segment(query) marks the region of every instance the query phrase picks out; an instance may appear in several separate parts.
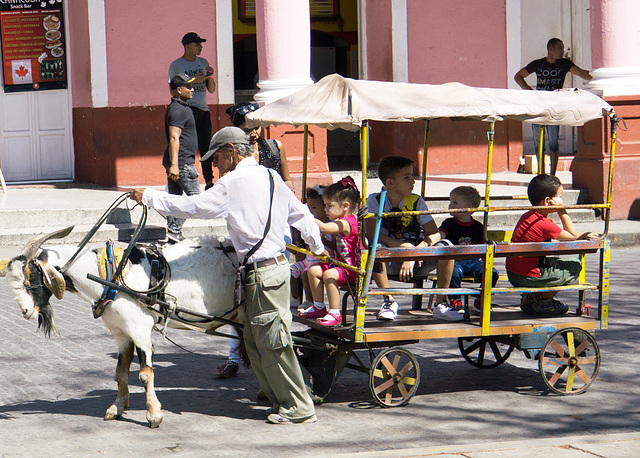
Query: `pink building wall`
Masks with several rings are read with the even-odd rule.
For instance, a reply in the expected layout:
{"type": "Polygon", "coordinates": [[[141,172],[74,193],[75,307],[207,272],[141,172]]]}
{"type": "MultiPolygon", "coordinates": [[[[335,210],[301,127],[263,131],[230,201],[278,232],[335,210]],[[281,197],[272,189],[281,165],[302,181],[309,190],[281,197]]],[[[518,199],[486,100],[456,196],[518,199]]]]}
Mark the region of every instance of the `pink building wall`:
{"type": "MultiPolygon", "coordinates": [[[[182,35],[190,31],[196,32],[208,41],[203,44],[202,56],[216,69],[216,52],[215,1],[191,1],[186,4],[172,0],[135,1],[127,0],[107,0],[105,4],[105,10],[107,46],[107,63],[109,87],[109,106],[116,107],[167,104],[170,98],[167,81],[168,66],[172,61],[181,56],[184,50],[181,44],[182,35]]],[[[207,95],[208,104],[217,104],[218,100],[217,93],[207,95]]]]}
{"type": "Polygon", "coordinates": [[[486,0],[469,1],[465,0],[407,0],[407,22],[409,82],[418,83],[440,84],[455,81],[474,86],[501,88],[507,88],[506,21],[506,5],[504,1],[486,0]]]}
{"type": "MultiPolygon", "coordinates": [[[[106,41],[109,107],[150,106],[168,104],[170,98],[167,81],[168,64],[183,54],[181,39],[186,32],[194,31],[207,40],[203,45],[202,57],[206,58],[217,72],[215,1],[192,1],[186,10],[172,0],[110,0],[105,2],[106,41]]],[[[91,107],[91,77],[90,62],[91,56],[87,0],[80,0],[70,4],[69,10],[71,45],[73,101],[73,107],[91,107]]],[[[218,103],[218,94],[208,94],[208,103],[214,105],[218,103]]]]}

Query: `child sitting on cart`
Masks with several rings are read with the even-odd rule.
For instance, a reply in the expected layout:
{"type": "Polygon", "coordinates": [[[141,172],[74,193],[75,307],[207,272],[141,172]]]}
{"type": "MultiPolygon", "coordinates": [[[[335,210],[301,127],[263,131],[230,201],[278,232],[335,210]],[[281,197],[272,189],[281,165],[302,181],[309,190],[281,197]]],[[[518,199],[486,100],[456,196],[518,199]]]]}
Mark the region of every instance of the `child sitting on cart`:
{"type": "MultiPolygon", "coordinates": [[[[483,224],[472,218],[472,211],[462,213],[454,213],[452,217],[443,221],[439,229],[440,237],[449,241],[454,245],[485,244],[484,228],[483,224]]],[[[483,271],[483,263],[480,258],[455,260],[449,288],[460,288],[463,276],[482,277],[483,271]]],[[[449,209],[478,208],[481,202],[481,198],[477,190],[470,186],[460,186],[453,189],[449,196],[450,201],[449,209]]],[[[461,321],[465,317],[460,296],[449,296],[448,300],[438,304],[432,312],[435,318],[451,321],[461,321]]],[[[499,276],[497,271],[494,267],[492,285],[496,284],[499,276]]],[[[472,307],[474,312],[479,312],[478,301],[477,298],[472,307]]]]}
{"type": "MultiPolygon", "coordinates": [[[[544,256],[536,257],[507,257],[506,268],[509,280],[515,287],[536,288],[553,287],[566,285],[576,281],[583,267],[579,261],[544,256]]],[[[566,209],[544,209],[542,210],[529,210],[522,216],[515,227],[511,242],[516,243],[527,242],[568,241],[597,238],[600,234],[589,232],[578,235],[566,209]],[[547,217],[554,212],[559,215],[563,228],[561,228],[547,217]]],[[[530,203],[534,206],[562,206],[563,185],[556,176],[542,174],[533,178],[528,186],[528,195],[530,203]]],[[[559,316],[568,313],[568,306],[554,298],[558,291],[547,291],[539,293],[523,293],[520,308],[525,312],[545,316],[559,316]]]]}
{"type": "MultiPolygon", "coordinates": [[[[325,206],[325,212],[330,221],[326,223],[316,219],[322,235],[333,234],[336,245],[335,259],[355,267],[357,263],[357,251],[360,246],[358,234],[358,222],[356,216],[360,201],[360,195],[356,185],[351,177],[345,177],[340,181],[331,185],[325,189],[322,195],[325,206]]],[[[307,271],[309,283],[315,304],[300,312],[299,316],[309,318],[317,318],[320,325],[327,326],[333,326],[341,324],[342,319],[340,309],[340,296],[339,285],[352,284],[357,281],[357,273],[344,267],[328,263],[318,263],[310,266],[307,271]],[[324,291],[326,287],[330,310],[327,310],[324,301],[324,291]]]]}
{"type": "MultiPolygon", "coordinates": [[[[303,286],[305,300],[301,303],[300,298],[294,299],[292,295],[292,305],[303,310],[308,308],[313,305],[312,295],[308,280],[307,271],[311,265],[320,263],[320,260],[310,255],[305,255],[297,253],[295,262],[291,263],[292,289],[292,293],[299,288],[297,281],[301,282],[303,286]]],[[[316,219],[325,223],[329,221],[326,215],[325,208],[322,196],[326,186],[316,185],[306,190],[306,204],[310,211],[316,219]]],[[[325,237],[322,238],[326,248],[329,243],[325,237]]]]}
{"type": "MultiPolygon", "coordinates": [[[[386,188],[387,193],[383,209],[383,213],[406,211],[428,211],[427,205],[422,197],[412,193],[415,182],[413,174],[413,160],[400,156],[387,156],[381,159],[378,168],[378,177],[386,188]]],[[[380,244],[390,247],[419,247],[432,245],[440,239],[438,228],[431,215],[422,214],[383,218],[378,240],[380,244]]],[[[405,262],[382,263],[376,266],[382,271],[372,273],[372,277],[380,288],[389,289],[388,275],[397,275],[401,281],[411,281],[415,276],[424,277],[438,266],[436,261],[403,261],[405,262]]],[[[398,305],[392,295],[385,295],[383,303],[377,317],[381,320],[394,320],[397,315],[398,305]]],[[[438,270],[438,288],[447,288],[449,284],[453,260],[447,260],[440,263],[443,271],[438,270]]],[[[380,193],[373,193],[367,199],[367,207],[369,212],[376,214],[380,206],[380,193]]],[[[377,221],[370,217],[365,223],[367,238],[373,239],[377,221]]],[[[437,295],[438,303],[445,301],[447,296],[437,295]]]]}

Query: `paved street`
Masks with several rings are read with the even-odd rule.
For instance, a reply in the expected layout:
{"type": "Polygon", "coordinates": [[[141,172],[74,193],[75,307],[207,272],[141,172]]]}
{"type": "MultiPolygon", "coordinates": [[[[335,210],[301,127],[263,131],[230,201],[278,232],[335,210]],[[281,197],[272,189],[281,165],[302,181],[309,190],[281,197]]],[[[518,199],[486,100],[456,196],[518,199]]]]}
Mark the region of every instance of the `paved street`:
{"type": "MultiPolygon", "coordinates": [[[[214,378],[214,368],[225,359],[227,340],[183,331],[169,331],[172,340],[205,357],[186,353],[155,334],[156,387],[166,417],[158,430],[146,427],[144,393],[138,379],[138,364],[132,365],[130,409],[122,421],[103,422],[102,416],[116,396],[115,370],[116,352],[114,341],[100,321],[92,318],[89,305],[69,294],[62,301],[52,300],[61,335],[48,340],[36,332],[37,322],[23,319],[4,278],[0,278],[0,414],[0,456],[160,456],[180,454],[184,456],[301,456],[364,452],[379,456],[457,456],[465,450],[464,456],[635,456],[640,442],[640,371],[639,366],[640,318],[636,285],[640,282],[638,263],[640,248],[613,249],[611,265],[610,329],[596,333],[603,357],[598,378],[584,395],[565,397],[547,395],[535,362],[516,351],[505,364],[495,369],[479,370],[463,361],[454,339],[426,341],[409,347],[420,361],[422,380],[418,394],[406,408],[382,409],[372,403],[366,374],[345,370],[323,405],[317,407],[317,424],[277,426],[265,423],[267,404],[255,402],[258,383],[250,370],[242,369],[237,377],[225,381],[214,378]],[[574,443],[579,435],[580,447],[564,445],[574,443]]],[[[587,262],[598,262],[591,254],[587,262]]],[[[408,298],[400,306],[410,307],[408,298]]]]}

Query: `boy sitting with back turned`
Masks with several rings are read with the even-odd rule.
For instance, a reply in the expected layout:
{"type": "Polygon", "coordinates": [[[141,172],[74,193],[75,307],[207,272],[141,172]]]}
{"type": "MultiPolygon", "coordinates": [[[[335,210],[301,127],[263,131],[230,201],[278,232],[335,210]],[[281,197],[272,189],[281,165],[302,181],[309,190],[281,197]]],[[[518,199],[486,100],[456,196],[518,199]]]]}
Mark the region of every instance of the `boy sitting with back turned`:
{"type": "MultiPolygon", "coordinates": [[[[506,268],[509,280],[515,287],[555,287],[569,284],[577,279],[583,266],[576,260],[567,260],[554,257],[542,256],[538,257],[507,257],[506,268]]],[[[511,242],[518,243],[525,242],[568,241],[597,238],[600,234],[589,232],[578,235],[570,218],[565,209],[551,209],[547,210],[529,210],[520,219],[515,227],[511,242]],[[554,212],[558,213],[563,226],[562,229],[546,216],[554,212]]],[[[562,197],[563,187],[559,179],[555,176],[544,174],[533,177],[528,187],[529,202],[534,206],[563,206],[562,197]]],[[[567,313],[568,306],[554,298],[558,291],[548,291],[539,293],[522,294],[521,309],[525,312],[545,316],[558,316],[567,313]]]]}
{"type": "MultiPolygon", "coordinates": [[[[422,197],[412,193],[415,182],[413,175],[413,160],[400,156],[386,156],[380,162],[378,168],[378,176],[387,190],[383,213],[406,211],[428,211],[427,205],[422,197]]],[[[391,247],[416,247],[432,245],[440,239],[437,226],[430,215],[401,216],[383,218],[379,236],[379,243],[391,247]]],[[[389,288],[387,272],[391,275],[398,275],[401,281],[409,281],[415,276],[425,276],[437,266],[437,261],[405,261],[381,264],[382,271],[373,274],[373,278],[378,286],[383,289],[389,288]]],[[[386,295],[377,318],[381,320],[394,320],[397,314],[398,304],[391,295],[386,295]]],[[[448,288],[454,260],[441,262],[444,271],[438,270],[438,288],[448,288]]],[[[376,214],[380,206],[380,193],[372,193],[366,201],[369,212],[376,214]]],[[[376,220],[370,217],[365,223],[366,235],[371,240],[375,232],[376,220]]],[[[438,295],[438,303],[444,301],[446,297],[438,295]]]]}
{"type": "MultiPolygon", "coordinates": [[[[469,245],[486,243],[483,224],[473,219],[471,211],[462,213],[454,213],[452,217],[443,221],[439,230],[441,238],[449,240],[453,245],[469,245]]],[[[460,288],[463,276],[482,277],[483,271],[483,262],[480,258],[455,260],[449,288],[460,288]]],[[[450,200],[449,209],[476,208],[480,206],[481,198],[477,190],[470,186],[460,186],[453,189],[450,193],[450,200]]],[[[439,303],[433,310],[433,317],[449,321],[461,321],[464,317],[464,310],[459,296],[449,296],[448,301],[439,303]]],[[[494,267],[492,285],[495,286],[499,276],[497,271],[494,267]]],[[[479,311],[477,298],[473,306],[475,312],[479,311]]]]}

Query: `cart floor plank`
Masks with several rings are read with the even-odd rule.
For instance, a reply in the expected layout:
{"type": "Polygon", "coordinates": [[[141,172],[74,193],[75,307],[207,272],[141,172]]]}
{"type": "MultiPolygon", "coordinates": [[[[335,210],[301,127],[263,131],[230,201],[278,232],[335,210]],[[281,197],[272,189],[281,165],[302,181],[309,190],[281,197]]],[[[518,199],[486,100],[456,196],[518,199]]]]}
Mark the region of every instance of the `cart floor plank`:
{"type": "MultiPolygon", "coordinates": [[[[363,342],[390,342],[439,338],[476,337],[482,336],[482,330],[480,322],[480,316],[471,316],[470,321],[449,322],[433,318],[431,311],[423,310],[400,310],[395,321],[381,321],[376,319],[376,313],[366,311],[363,342]]],[[[573,311],[564,316],[554,317],[541,317],[523,313],[518,307],[505,307],[497,306],[492,308],[489,335],[507,335],[524,334],[540,332],[551,332],[568,327],[576,327],[587,330],[592,330],[600,327],[598,317],[578,316],[573,311]]],[[[355,340],[355,331],[352,325],[354,312],[350,310],[346,326],[325,327],[317,324],[315,320],[307,319],[295,316],[295,321],[334,336],[350,340],[355,340]]]]}

